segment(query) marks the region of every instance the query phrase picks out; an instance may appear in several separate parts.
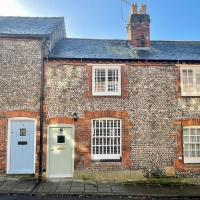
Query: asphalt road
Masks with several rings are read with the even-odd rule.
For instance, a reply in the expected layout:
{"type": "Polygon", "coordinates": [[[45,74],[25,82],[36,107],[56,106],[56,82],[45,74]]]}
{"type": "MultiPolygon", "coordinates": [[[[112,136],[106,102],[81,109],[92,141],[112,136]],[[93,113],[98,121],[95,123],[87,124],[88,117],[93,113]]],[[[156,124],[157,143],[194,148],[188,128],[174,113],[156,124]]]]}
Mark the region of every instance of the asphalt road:
{"type": "Polygon", "coordinates": [[[102,197],[94,196],[60,196],[62,195],[56,196],[38,196],[20,195],[9,196],[7,195],[0,195],[0,200],[191,200],[199,200],[199,198],[194,198],[196,197],[190,198],[189,198],[169,197],[135,197],[131,196],[127,197],[118,196],[112,197],[106,197],[100,196],[102,197]]]}

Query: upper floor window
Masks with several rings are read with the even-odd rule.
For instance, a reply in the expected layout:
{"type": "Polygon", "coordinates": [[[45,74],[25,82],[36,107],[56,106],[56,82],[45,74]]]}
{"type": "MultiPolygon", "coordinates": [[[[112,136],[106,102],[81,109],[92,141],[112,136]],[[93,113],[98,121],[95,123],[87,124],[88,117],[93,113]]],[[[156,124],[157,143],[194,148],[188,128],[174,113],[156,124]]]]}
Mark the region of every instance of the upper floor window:
{"type": "Polygon", "coordinates": [[[200,163],[200,126],[195,126],[193,127],[184,127],[183,130],[183,140],[184,158],[184,162],[187,163],[200,163]]]}
{"type": "Polygon", "coordinates": [[[95,65],[94,67],[93,65],[92,80],[92,94],[96,96],[120,96],[121,94],[121,69],[119,65],[115,66],[116,65],[95,65]]]}
{"type": "Polygon", "coordinates": [[[181,67],[181,92],[182,96],[200,96],[200,67],[181,67]]]}
{"type": "Polygon", "coordinates": [[[94,160],[120,159],[121,155],[121,134],[122,136],[121,129],[121,121],[120,119],[106,118],[102,118],[100,119],[96,119],[92,120],[92,150],[91,155],[94,160]]]}

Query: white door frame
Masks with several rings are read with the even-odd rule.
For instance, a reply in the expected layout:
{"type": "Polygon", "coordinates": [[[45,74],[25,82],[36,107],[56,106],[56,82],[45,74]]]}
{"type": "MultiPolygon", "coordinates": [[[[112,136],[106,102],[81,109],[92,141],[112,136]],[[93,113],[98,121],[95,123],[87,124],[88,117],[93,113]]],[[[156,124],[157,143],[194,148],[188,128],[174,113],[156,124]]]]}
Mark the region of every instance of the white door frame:
{"type": "Polygon", "coordinates": [[[72,128],[72,135],[73,133],[72,138],[73,138],[72,149],[73,147],[72,152],[72,176],[73,178],[74,168],[74,154],[75,138],[74,140],[75,136],[75,129],[74,125],[68,124],[51,124],[53,125],[48,125],[47,128],[47,147],[46,152],[47,150],[46,155],[46,174],[48,178],[56,178],[56,177],[49,175],[49,166],[50,162],[49,164],[50,159],[49,158],[50,154],[49,145],[50,139],[49,141],[50,135],[49,135],[50,133],[50,128],[72,128]]]}
{"type": "Polygon", "coordinates": [[[9,118],[8,120],[8,124],[7,141],[7,164],[6,173],[9,174],[10,174],[10,161],[11,157],[10,153],[11,145],[10,147],[11,143],[11,127],[12,121],[33,121],[35,125],[34,140],[34,157],[33,168],[34,172],[32,173],[35,173],[35,169],[36,155],[36,130],[37,120],[35,118],[21,117],[16,117],[14,118],[9,118]]]}

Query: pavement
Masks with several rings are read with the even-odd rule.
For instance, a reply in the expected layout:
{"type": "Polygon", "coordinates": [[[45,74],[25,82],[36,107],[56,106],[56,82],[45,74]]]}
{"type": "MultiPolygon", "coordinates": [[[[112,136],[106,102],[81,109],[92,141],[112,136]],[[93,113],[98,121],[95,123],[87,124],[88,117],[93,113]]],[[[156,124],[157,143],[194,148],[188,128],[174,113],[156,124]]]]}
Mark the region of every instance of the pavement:
{"type": "Polygon", "coordinates": [[[0,195],[5,194],[28,194],[33,196],[48,195],[79,195],[114,196],[118,196],[116,195],[125,196],[149,196],[178,197],[200,197],[200,185],[167,185],[151,184],[153,185],[145,184],[124,183],[110,182],[86,181],[81,180],[65,179],[52,179],[44,181],[38,184],[37,180],[31,179],[23,179],[25,180],[17,179],[0,179],[0,195]]]}

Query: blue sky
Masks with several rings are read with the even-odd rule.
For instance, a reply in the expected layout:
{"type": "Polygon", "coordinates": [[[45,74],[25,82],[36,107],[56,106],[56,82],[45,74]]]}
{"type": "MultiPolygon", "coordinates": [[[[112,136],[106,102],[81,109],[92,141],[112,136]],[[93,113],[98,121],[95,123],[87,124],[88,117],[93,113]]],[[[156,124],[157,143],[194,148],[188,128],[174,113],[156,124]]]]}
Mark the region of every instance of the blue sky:
{"type": "Polygon", "coordinates": [[[147,4],[151,20],[151,40],[200,40],[200,0],[122,0],[123,4],[120,0],[0,0],[0,15],[35,16],[64,16],[66,25],[67,37],[92,38],[127,39],[126,26],[126,22],[128,18],[128,14],[130,7],[126,2],[135,3],[139,5],[143,3],[147,4]]]}

